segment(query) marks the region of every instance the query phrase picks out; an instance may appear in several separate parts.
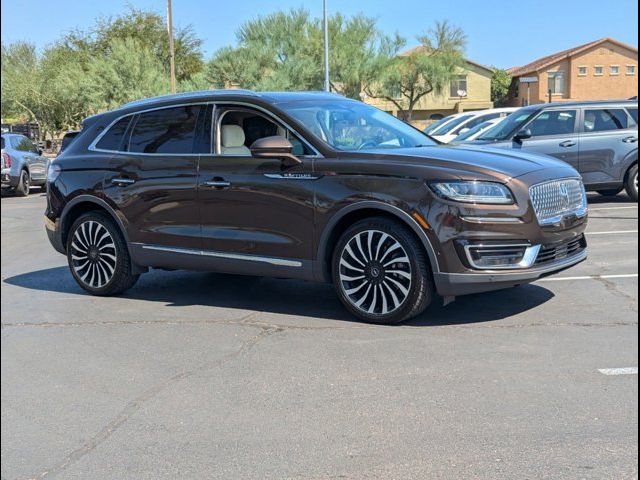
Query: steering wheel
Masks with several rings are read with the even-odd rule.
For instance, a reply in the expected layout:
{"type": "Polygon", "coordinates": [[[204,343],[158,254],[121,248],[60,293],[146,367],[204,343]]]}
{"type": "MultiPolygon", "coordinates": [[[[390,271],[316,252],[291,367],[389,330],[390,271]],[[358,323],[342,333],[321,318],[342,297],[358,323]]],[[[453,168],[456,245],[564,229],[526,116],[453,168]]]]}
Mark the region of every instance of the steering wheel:
{"type": "Polygon", "coordinates": [[[362,150],[366,148],[369,148],[377,146],[378,144],[376,141],[372,140],[367,140],[358,146],[357,150],[362,150]]]}

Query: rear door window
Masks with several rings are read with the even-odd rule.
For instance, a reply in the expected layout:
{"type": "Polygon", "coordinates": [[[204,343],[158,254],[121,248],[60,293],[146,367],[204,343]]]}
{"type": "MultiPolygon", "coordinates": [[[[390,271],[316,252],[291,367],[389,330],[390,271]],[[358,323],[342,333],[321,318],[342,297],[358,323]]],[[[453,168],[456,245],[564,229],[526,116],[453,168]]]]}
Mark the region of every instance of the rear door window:
{"type": "MultiPolygon", "coordinates": [[[[132,116],[126,116],[115,123],[101,138],[96,145],[96,148],[104,150],[115,151],[124,150],[123,144],[124,137],[128,126],[131,120],[132,116]]],[[[63,150],[67,146],[63,141],[63,150]]]]}
{"type": "Polygon", "coordinates": [[[20,151],[26,152],[37,153],[38,151],[37,147],[33,143],[29,138],[22,136],[18,137],[15,137],[12,141],[14,149],[20,151]]]}
{"type": "Polygon", "coordinates": [[[194,154],[194,145],[196,138],[196,127],[201,105],[190,105],[151,111],[140,114],[135,122],[129,144],[129,152],[152,154],[194,154]]]}
{"type": "Polygon", "coordinates": [[[551,110],[542,112],[530,123],[528,127],[534,137],[558,135],[563,135],[574,134],[577,116],[577,110],[571,109],[566,110],[551,110]]]}
{"type": "Polygon", "coordinates": [[[596,132],[622,130],[630,127],[630,119],[624,108],[601,108],[599,109],[586,109],[584,113],[584,132],[596,132]]]}

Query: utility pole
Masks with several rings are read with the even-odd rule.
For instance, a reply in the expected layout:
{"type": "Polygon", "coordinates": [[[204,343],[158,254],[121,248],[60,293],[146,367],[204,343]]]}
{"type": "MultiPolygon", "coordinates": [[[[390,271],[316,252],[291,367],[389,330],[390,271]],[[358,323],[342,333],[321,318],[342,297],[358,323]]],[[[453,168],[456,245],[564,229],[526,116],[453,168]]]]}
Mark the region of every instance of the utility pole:
{"type": "Polygon", "coordinates": [[[324,83],[324,88],[328,93],[331,89],[330,83],[329,62],[329,40],[328,23],[327,0],[323,0],[324,22],[324,72],[325,76],[324,83]]]}
{"type": "Polygon", "coordinates": [[[171,93],[176,93],[175,61],[174,39],[173,35],[173,31],[172,10],[171,0],[167,0],[167,21],[169,46],[170,66],[170,87],[171,93]]]}

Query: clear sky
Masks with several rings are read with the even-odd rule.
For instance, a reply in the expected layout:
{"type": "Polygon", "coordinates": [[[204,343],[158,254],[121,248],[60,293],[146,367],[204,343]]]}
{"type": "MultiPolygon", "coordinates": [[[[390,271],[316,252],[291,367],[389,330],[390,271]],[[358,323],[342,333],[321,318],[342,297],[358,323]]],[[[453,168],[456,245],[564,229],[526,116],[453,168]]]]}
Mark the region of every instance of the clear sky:
{"type": "MultiPolygon", "coordinates": [[[[525,64],[539,57],[603,37],[611,37],[634,46],[638,45],[638,6],[636,0],[547,0],[519,2],[500,0],[329,0],[329,12],[339,11],[348,15],[360,12],[377,18],[379,27],[387,33],[398,32],[414,44],[416,35],[426,30],[436,20],[448,19],[467,33],[469,42],[467,57],[479,63],[501,67],[509,67],[525,64]]],[[[52,42],[62,34],[76,28],[87,29],[99,15],[113,15],[125,11],[127,3],[139,8],[154,10],[164,15],[166,7],[166,0],[1,0],[1,41],[29,40],[41,48],[52,42]]],[[[244,22],[258,15],[265,14],[281,9],[304,7],[317,16],[322,15],[322,0],[173,0],[174,24],[179,25],[191,24],[199,37],[203,39],[205,55],[209,56],[219,47],[234,43],[236,30],[244,22]]]]}

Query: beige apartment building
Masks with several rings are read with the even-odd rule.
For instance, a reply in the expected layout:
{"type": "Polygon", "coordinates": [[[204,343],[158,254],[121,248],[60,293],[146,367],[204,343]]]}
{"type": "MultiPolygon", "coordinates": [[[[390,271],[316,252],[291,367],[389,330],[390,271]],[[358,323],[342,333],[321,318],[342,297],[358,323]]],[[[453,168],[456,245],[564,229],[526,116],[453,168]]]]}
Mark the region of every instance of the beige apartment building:
{"type": "Polygon", "coordinates": [[[609,38],[604,38],[541,58],[523,66],[508,69],[513,78],[509,103],[512,107],[552,101],[574,101],[627,99],[638,95],[638,49],[609,38]]]}
{"type": "MultiPolygon", "coordinates": [[[[431,93],[424,96],[415,107],[412,117],[412,124],[419,128],[423,128],[434,121],[454,113],[471,110],[482,110],[494,107],[491,98],[491,78],[493,73],[492,69],[467,59],[465,68],[460,70],[459,74],[441,94],[431,93]],[[459,92],[466,92],[462,97],[459,92]]],[[[400,113],[397,106],[393,102],[382,99],[369,97],[362,95],[363,101],[399,117],[400,113]]],[[[408,54],[414,50],[403,53],[408,54]]]]}

